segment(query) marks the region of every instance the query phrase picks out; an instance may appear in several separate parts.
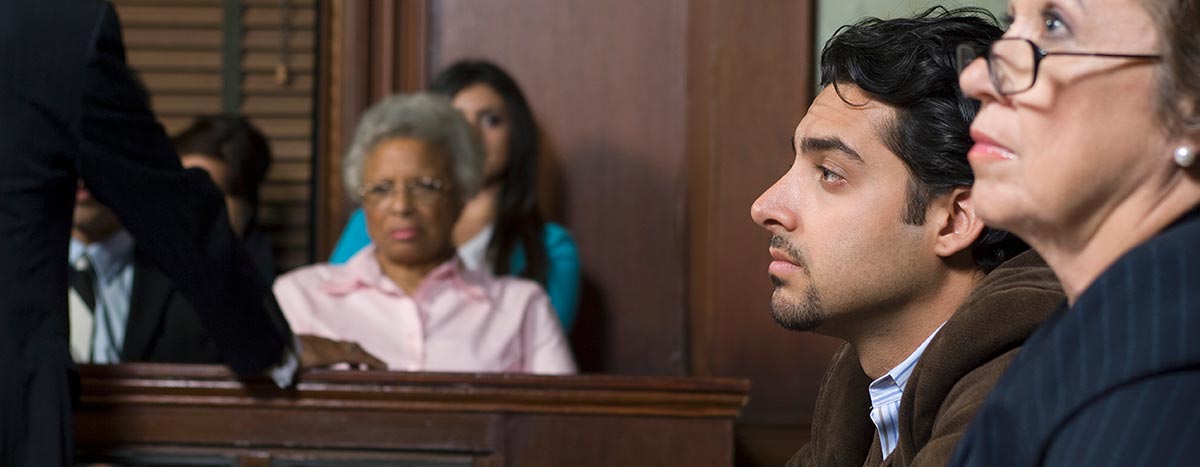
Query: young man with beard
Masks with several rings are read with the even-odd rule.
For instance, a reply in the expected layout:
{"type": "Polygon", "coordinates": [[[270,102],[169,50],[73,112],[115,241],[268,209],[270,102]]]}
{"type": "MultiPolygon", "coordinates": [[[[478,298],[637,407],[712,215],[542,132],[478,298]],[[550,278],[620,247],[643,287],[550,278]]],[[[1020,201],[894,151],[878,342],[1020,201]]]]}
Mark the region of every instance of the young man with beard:
{"type": "Polygon", "coordinates": [[[1019,240],[1008,233],[987,228],[974,213],[971,194],[973,176],[965,155],[972,143],[967,131],[979,104],[964,98],[958,87],[955,48],[964,43],[985,47],[1003,34],[986,10],[949,10],[934,8],[910,19],[866,20],[845,28],[825,45],[821,58],[821,91],[794,132],[794,165],[752,205],[752,219],[771,232],[769,273],[775,286],[770,309],[775,320],[785,328],[834,336],[844,340],[821,384],[808,444],[791,459],[789,466],[945,465],[976,409],[1031,331],[1065,299],[1050,269],[1019,240]]]}

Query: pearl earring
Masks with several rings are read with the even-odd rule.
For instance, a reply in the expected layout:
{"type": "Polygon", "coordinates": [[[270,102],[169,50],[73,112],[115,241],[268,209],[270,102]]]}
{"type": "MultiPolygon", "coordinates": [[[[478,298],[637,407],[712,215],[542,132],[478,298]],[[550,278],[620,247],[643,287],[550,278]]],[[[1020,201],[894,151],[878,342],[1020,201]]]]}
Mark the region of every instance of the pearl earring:
{"type": "Polygon", "coordinates": [[[1193,165],[1196,160],[1196,153],[1190,148],[1186,146],[1179,146],[1174,153],[1174,160],[1176,164],[1183,168],[1187,168],[1193,165]]]}

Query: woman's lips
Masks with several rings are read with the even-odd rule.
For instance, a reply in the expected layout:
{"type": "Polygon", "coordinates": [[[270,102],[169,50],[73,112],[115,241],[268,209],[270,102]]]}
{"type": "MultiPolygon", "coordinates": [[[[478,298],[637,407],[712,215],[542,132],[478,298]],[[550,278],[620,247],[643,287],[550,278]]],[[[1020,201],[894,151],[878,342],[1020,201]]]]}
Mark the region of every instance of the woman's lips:
{"type": "Polygon", "coordinates": [[[976,162],[985,162],[991,160],[1013,160],[1017,159],[1017,155],[1010,149],[999,144],[982,132],[972,129],[970,134],[975,143],[970,149],[967,154],[969,159],[976,162]]]}
{"type": "Polygon", "coordinates": [[[968,157],[970,160],[983,161],[995,159],[998,160],[1014,160],[1017,158],[1015,153],[1004,147],[991,144],[981,143],[977,143],[968,151],[968,157]]]}
{"type": "Polygon", "coordinates": [[[419,230],[413,226],[409,228],[404,228],[391,230],[389,233],[389,237],[394,240],[401,241],[407,241],[415,239],[419,234],[419,230]]]}

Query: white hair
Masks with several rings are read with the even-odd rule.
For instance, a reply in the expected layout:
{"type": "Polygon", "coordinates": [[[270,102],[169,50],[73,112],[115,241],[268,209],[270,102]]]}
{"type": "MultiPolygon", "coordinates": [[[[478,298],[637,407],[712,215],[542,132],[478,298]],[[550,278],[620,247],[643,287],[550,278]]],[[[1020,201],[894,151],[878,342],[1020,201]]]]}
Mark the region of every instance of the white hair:
{"type": "Polygon", "coordinates": [[[393,95],[375,104],[363,115],[343,162],[343,180],[352,197],[357,198],[357,191],[363,182],[363,166],[367,157],[380,143],[393,138],[409,138],[441,146],[448,150],[451,159],[449,164],[455,184],[455,192],[461,201],[468,199],[477,192],[482,181],[483,153],[477,136],[462,115],[452,107],[449,98],[429,93],[417,93],[408,95],[393,95]]]}

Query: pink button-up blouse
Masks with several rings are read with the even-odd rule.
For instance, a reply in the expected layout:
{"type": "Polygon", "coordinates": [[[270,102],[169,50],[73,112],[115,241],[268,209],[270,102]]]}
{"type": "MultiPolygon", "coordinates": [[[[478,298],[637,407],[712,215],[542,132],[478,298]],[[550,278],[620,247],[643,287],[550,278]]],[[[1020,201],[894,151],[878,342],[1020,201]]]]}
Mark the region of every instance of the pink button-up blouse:
{"type": "Polygon", "coordinates": [[[467,372],[521,372],[555,374],[575,373],[576,369],[566,340],[547,296],[537,283],[519,278],[491,276],[487,271],[467,271],[456,259],[446,262],[427,275],[411,296],[383,274],[375,256],[374,246],[367,246],[343,265],[319,264],[301,268],[279,277],[272,289],[294,333],[357,342],[363,349],[387,363],[389,370],[467,372]]]}

